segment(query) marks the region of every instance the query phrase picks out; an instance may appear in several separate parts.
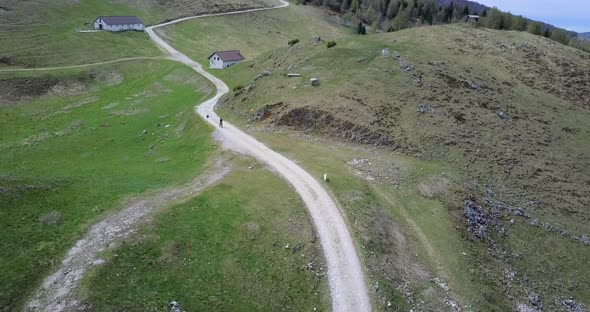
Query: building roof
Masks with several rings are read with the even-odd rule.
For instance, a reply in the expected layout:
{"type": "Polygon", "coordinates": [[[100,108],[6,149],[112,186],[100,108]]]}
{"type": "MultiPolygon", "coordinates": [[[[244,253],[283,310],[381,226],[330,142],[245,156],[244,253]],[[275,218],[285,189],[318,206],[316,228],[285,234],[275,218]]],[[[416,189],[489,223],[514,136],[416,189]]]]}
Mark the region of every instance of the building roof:
{"type": "Polygon", "coordinates": [[[468,15],[469,18],[480,18],[480,16],[478,15],[468,15]]]}
{"type": "Polygon", "coordinates": [[[143,24],[142,20],[139,17],[135,16],[100,16],[96,19],[102,19],[106,24],[111,25],[120,25],[139,24],[143,24]]]}
{"type": "Polygon", "coordinates": [[[230,50],[226,51],[217,51],[210,55],[208,58],[209,60],[213,55],[217,55],[221,60],[225,62],[238,61],[244,60],[245,58],[240,52],[239,50],[230,50]]]}

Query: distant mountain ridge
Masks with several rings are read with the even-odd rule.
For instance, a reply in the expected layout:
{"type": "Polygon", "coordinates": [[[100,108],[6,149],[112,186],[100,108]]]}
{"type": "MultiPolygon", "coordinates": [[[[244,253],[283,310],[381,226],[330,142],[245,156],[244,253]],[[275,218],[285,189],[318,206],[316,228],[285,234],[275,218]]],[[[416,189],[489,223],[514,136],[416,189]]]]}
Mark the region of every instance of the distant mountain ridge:
{"type": "MultiPolygon", "coordinates": [[[[449,6],[452,2],[456,6],[463,7],[468,6],[470,14],[482,14],[483,10],[488,10],[492,8],[474,1],[464,0],[434,0],[440,6],[449,6]]],[[[552,31],[557,28],[560,28],[545,22],[527,18],[527,20],[532,21],[541,22],[543,29],[548,29],[552,31]]],[[[577,36],[581,38],[590,39],[590,32],[583,33],[579,33],[571,31],[567,32],[572,36],[577,36]]],[[[502,7],[497,8],[504,11],[502,7]]]]}

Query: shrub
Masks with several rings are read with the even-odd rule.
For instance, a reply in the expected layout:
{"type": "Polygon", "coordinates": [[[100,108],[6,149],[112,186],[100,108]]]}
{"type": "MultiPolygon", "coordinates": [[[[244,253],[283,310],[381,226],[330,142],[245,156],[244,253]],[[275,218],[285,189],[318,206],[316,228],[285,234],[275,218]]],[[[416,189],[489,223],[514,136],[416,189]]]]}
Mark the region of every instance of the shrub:
{"type": "Polygon", "coordinates": [[[560,29],[557,29],[553,30],[549,38],[557,42],[561,43],[565,45],[568,45],[570,41],[570,37],[568,33],[564,30],[560,29]]]}
{"type": "Polygon", "coordinates": [[[357,34],[364,35],[366,35],[366,29],[364,25],[361,23],[363,22],[359,22],[357,29],[357,34]]]}
{"type": "Polygon", "coordinates": [[[465,114],[461,112],[452,112],[452,114],[456,121],[462,123],[466,121],[465,116],[465,114]]]}
{"type": "Polygon", "coordinates": [[[327,43],[327,48],[331,48],[337,45],[336,42],[332,41],[331,41],[327,43]]]}
{"type": "Polygon", "coordinates": [[[299,39],[295,39],[288,41],[288,45],[291,46],[292,46],[298,43],[299,41],[299,39]]]}
{"type": "Polygon", "coordinates": [[[239,85],[237,86],[236,86],[232,89],[234,93],[235,92],[241,91],[244,87],[243,85],[239,85]]]}

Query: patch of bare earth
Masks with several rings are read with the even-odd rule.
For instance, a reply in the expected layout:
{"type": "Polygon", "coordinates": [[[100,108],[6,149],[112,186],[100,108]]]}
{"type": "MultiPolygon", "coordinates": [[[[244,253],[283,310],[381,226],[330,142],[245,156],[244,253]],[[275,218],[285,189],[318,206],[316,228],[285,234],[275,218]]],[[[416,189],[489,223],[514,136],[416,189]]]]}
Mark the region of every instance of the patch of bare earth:
{"type": "Polygon", "coordinates": [[[60,79],[49,77],[24,77],[22,78],[0,79],[0,106],[9,106],[21,104],[40,96],[50,95],[59,96],[70,96],[83,94],[91,91],[95,91],[97,87],[91,87],[88,83],[82,82],[76,79],[60,79]]]}

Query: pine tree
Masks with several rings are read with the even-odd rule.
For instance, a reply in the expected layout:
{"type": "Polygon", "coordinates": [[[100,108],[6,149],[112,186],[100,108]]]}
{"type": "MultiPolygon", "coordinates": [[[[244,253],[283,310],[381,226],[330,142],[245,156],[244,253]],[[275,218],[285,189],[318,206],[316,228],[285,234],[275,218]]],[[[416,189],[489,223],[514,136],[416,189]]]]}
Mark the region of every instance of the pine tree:
{"type": "Polygon", "coordinates": [[[386,0],[375,0],[373,1],[377,3],[376,8],[381,16],[382,16],[385,11],[386,11],[387,7],[387,5],[386,0]]]}
{"type": "Polygon", "coordinates": [[[499,29],[503,30],[510,30],[513,24],[513,15],[509,13],[503,13],[502,16],[502,28],[499,29]]]}
{"type": "Polygon", "coordinates": [[[527,30],[527,20],[522,16],[517,16],[512,19],[512,26],[511,28],[512,30],[523,31],[527,30]]]}
{"type": "MultiPolygon", "coordinates": [[[[528,25],[527,31],[532,34],[537,35],[541,35],[542,33],[542,28],[541,24],[537,22],[533,22],[528,25]]],[[[547,36],[548,38],[548,35],[547,36]]]]}
{"type": "Polygon", "coordinates": [[[386,14],[387,18],[392,19],[396,16],[398,11],[399,11],[399,1],[397,0],[391,0],[388,6],[386,14]]]}
{"type": "Polygon", "coordinates": [[[482,13],[481,12],[481,17],[487,17],[487,9],[484,9],[482,13]]]}
{"type": "Polygon", "coordinates": [[[392,23],[393,24],[392,26],[394,30],[400,30],[408,27],[409,21],[409,13],[410,9],[405,10],[403,6],[404,5],[400,6],[400,7],[398,12],[392,23]]]}
{"type": "Polygon", "coordinates": [[[504,29],[504,22],[503,13],[496,8],[491,8],[487,14],[484,25],[489,28],[496,29],[504,29]]]}
{"type": "Polygon", "coordinates": [[[411,1],[408,6],[408,17],[411,18],[417,17],[417,1],[415,0],[411,0],[411,1]]]}
{"type": "Polygon", "coordinates": [[[358,11],[359,7],[359,0],[353,0],[351,1],[350,10],[354,13],[356,13],[358,11]]]}
{"type": "Polygon", "coordinates": [[[417,14],[419,18],[424,19],[424,7],[423,3],[421,3],[418,8],[418,12],[417,14]]]}
{"type": "Polygon", "coordinates": [[[569,34],[565,31],[561,29],[554,29],[551,34],[549,38],[553,40],[562,43],[562,44],[567,45],[569,44],[570,38],[569,34]]]}
{"type": "Polygon", "coordinates": [[[548,29],[546,29],[543,35],[544,37],[549,38],[551,35],[551,31],[548,29]]]}
{"type": "Polygon", "coordinates": [[[466,6],[465,7],[463,11],[463,16],[467,16],[470,15],[469,8],[470,7],[466,6]]]}
{"type": "Polygon", "coordinates": [[[436,5],[434,2],[430,2],[426,7],[426,8],[424,11],[423,17],[425,22],[426,22],[430,25],[432,25],[434,20],[434,14],[436,11],[436,5]]]}
{"type": "Polygon", "coordinates": [[[371,33],[373,34],[377,33],[377,30],[379,26],[378,21],[379,20],[374,20],[372,24],[371,25],[371,33]]]}
{"type": "Polygon", "coordinates": [[[347,12],[349,8],[349,3],[350,5],[349,1],[345,0],[343,1],[342,2],[340,7],[340,11],[341,13],[345,13],[347,12]]]}
{"type": "Polygon", "coordinates": [[[451,21],[453,15],[454,9],[454,5],[452,1],[449,6],[445,8],[444,21],[445,22],[447,23],[451,21]]]}

